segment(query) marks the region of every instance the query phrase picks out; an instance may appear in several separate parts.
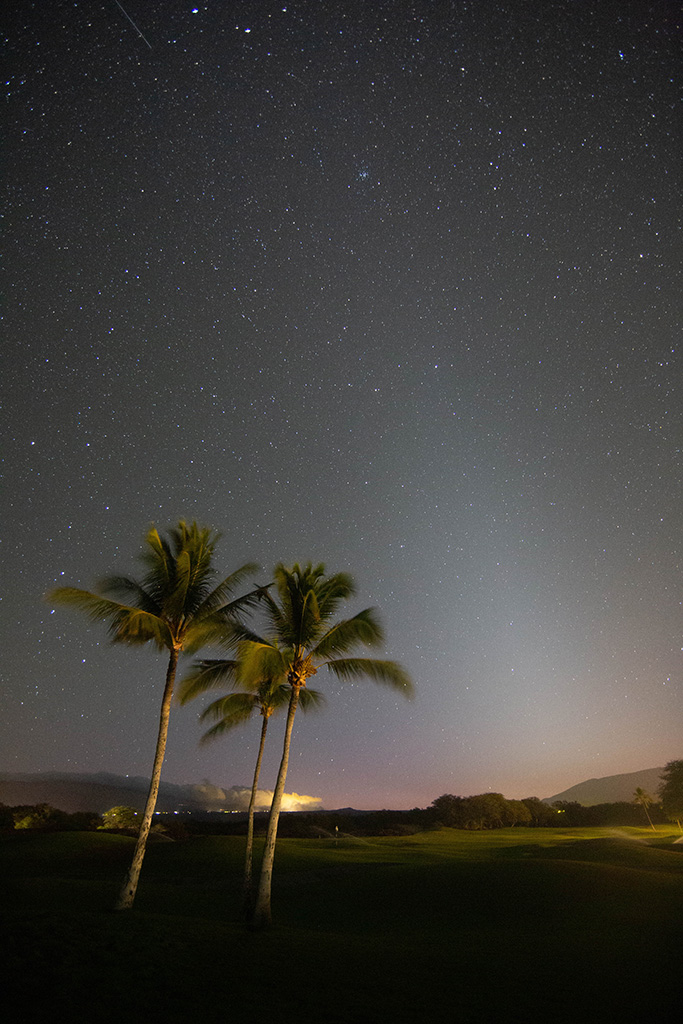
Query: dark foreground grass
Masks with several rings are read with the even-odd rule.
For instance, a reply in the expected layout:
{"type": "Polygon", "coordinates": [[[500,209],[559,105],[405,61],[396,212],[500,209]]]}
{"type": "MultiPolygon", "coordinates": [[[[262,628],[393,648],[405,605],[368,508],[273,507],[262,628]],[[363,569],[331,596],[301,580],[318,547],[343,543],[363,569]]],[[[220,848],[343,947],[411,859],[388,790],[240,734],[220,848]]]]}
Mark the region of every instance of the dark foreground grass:
{"type": "Polygon", "coordinates": [[[149,847],[135,910],[120,915],[110,910],[132,851],[131,839],[104,833],[13,834],[0,841],[0,870],[3,883],[3,1002],[7,1008],[18,996],[22,1021],[46,1020],[210,1022],[413,1021],[621,1022],[678,1020],[683,944],[683,848],[673,846],[673,832],[634,829],[510,830],[479,834],[447,830],[406,838],[281,841],[277,854],[274,892],[275,926],[266,933],[250,934],[236,921],[243,840],[230,837],[203,837],[181,843],[159,842],[149,847]]]}

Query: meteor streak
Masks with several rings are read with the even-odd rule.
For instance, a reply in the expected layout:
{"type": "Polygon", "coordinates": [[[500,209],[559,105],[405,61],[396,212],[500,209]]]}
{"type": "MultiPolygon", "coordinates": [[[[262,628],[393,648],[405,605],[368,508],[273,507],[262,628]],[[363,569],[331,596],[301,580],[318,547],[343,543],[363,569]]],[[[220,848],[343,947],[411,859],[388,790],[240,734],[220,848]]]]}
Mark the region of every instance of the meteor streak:
{"type": "Polygon", "coordinates": [[[127,13],[119,1],[120,0],[115,0],[117,5],[127,19],[135,29],[139,35],[148,46],[151,50],[153,48],[142,32],[133,20],[127,13]]]}

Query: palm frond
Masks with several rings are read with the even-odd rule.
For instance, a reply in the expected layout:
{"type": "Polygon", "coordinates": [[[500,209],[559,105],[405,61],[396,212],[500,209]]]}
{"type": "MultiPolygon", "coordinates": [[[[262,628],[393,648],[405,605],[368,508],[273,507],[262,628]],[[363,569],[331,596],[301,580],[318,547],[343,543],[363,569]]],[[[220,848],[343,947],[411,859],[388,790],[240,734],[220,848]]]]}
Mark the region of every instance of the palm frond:
{"type": "Polygon", "coordinates": [[[322,628],[321,617],[316,594],[312,588],[297,596],[299,600],[298,627],[295,645],[299,648],[309,648],[315,644],[322,628]]]}
{"type": "MultiPolygon", "coordinates": [[[[200,714],[200,721],[211,720],[217,722],[202,738],[200,742],[205,743],[218,737],[248,720],[257,709],[267,719],[274,711],[283,710],[290,704],[291,690],[287,685],[264,682],[257,692],[229,694],[213,702],[200,714]]],[[[302,706],[305,711],[316,704],[315,698],[322,696],[313,691],[315,697],[311,700],[304,700],[302,706]]]]}
{"type": "Polygon", "coordinates": [[[227,607],[234,607],[235,611],[242,607],[252,607],[258,602],[263,588],[259,588],[242,597],[232,601],[228,604],[228,598],[231,593],[246,577],[252,576],[261,570],[258,564],[251,562],[242,566],[224,579],[205,597],[201,609],[202,614],[211,613],[227,607]]]}
{"type": "MultiPolygon", "coordinates": [[[[299,693],[299,698],[298,707],[304,712],[322,709],[327,703],[325,695],[321,692],[315,689],[311,689],[306,686],[301,689],[299,693]]],[[[290,692],[290,687],[283,687],[286,696],[287,704],[289,701],[290,692]]]]}
{"type": "Polygon", "coordinates": [[[240,644],[238,653],[239,669],[238,674],[240,682],[251,688],[255,688],[265,680],[277,680],[285,677],[292,659],[291,651],[283,650],[265,641],[256,642],[248,640],[240,644]]]}
{"type": "Polygon", "coordinates": [[[153,595],[157,603],[161,604],[163,597],[173,585],[173,575],[172,568],[174,560],[171,550],[166,539],[161,537],[157,529],[152,526],[145,539],[146,545],[139,557],[141,562],[146,566],[147,572],[143,584],[146,591],[153,595]]]}
{"type": "Polygon", "coordinates": [[[46,601],[77,608],[87,614],[90,619],[97,621],[110,619],[127,606],[95,593],[72,587],[59,587],[51,590],[45,597],[46,601]]]}
{"type": "MultiPolygon", "coordinates": [[[[214,611],[209,613],[210,619],[219,625],[223,624],[226,632],[226,636],[231,643],[244,626],[238,617],[260,605],[263,600],[264,589],[260,587],[229,602],[225,603],[214,611]]],[[[222,640],[219,634],[217,640],[222,640]]]]}
{"type": "MultiPolygon", "coordinates": [[[[267,680],[263,682],[259,687],[252,692],[242,692],[225,695],[211,703],[201,714],[200,719],[217,719],[222,716],[229,717],[234,713],[241,713],[243,709],[259,710],[268,717],[274,712],[286,708],[289,704],[291,693],[291,689],[288,685],[267,680]]],[[[309,703],[311,707],[315,704],[317,697],[323,697],[314,690],[315,697],[309,703]]]]}
{"type": "Polygon", "coordinates": [[[376,617],[376,611],[372,608],[368,608],[349,619],[343,620],[333,625],[316,644],[313,653],[316,659],[327,658],[337,655],[346,653],[359,643],[369,647],[380,646],[384,643],[384,633],[376,617]]]}
{"type": "Polygon", "coordinates": [[[347,658],[328,661],[325,666],[339,678],[345,681],[359,679],[365,677],[370,679],[374,682],[389,686],[402,692],[405,696],[411,698],[414,694],[414,687],[411,679],[403,667],[397,662],[367,658],[347,658]]]}
{"type": "Polygon", "coordinates": [[[76,588],[62,587],[53,590],[47,595],[47,599],[59,604],[75,607],[84,612],[94,621],[107,621],[113,641],[131,644],[142,644],[152,641],[160,648],[167,648],[171,646],[174,639],[166,622],[156,615],[143,610],[116,602],[97,594],[76,588]]]}
{"type": "Polygon", "coordinates": [[[117,619],[112,621],[110,628],[110,633],[114,641],[130,644],[143,644],[151,641],[160,649],[170,649],[174,644],[176,639],[168,623],[163,619],[157,616],[136,608],[125,608],[117,619]]]}
{"type": "Polygon", "coordinates": [[[190,526],[182,520],[175,529],[170,531],[175,551],[175,585],[174,590],[180,611],[175,613],[194,617],[199,615],[207,598],[212,591],[216,572],[212,565],[212,558],[217,538],[209,528],[200,528],[195,521],[190,526]]]}
{"type": "Polygon", "coordinates": [[[232,728],[246,721],[260,705],[258,694],[236,693],[226,695],[214,701],[206,707],[200,716],[200,721],[211,721],[218,722],[222,721],[226,723],[226,728],[232,728]]]}
{"type": "Polygon", "coordinates": [[[177,693],[177,700],[182,705],[211,689],[236,682],[237,664],[235,660],[216,659],[212,660],[203,660],[196,662],[191,672],[180,682],[177,693]]]}
{"type": "Polygon", "coordinates": [[[266,600],[269,617],[273,631],[282,645],[286,647],[293,647],[297,644],[298,626],[300,611],[297,601],[297,595],[293,575],[283,564],[279,562],[273,573],[275,586],[279,600],[277,603],[269,594],[266,600]]]}
{"type": "Polygon", "coordinates": [[[317,589],[319,605],[321,616],[328,621],[336,612],[342,602],[354,595],[356,589],[353,577],[345,572],[340,572],[326,579],[317,589]]]}
{"type": "Polygon", "coordinates": [[[123,603],[130,604],[157,615],[161,615],[161,610],[151,594],[146,591],[140,582],[132,578],[120,576],[110,576],[102,579],[99,584],[99,588],[104,592],[127,600],[123,603]]]}
{"type": "Polygon", "coordinates": [[[199,527],[195,520],[190,524],[182,520],[168,531],[173,547],[173,557],[177,558],[181,551],[186,550],[191,551],[193,556],[192,560],[202,571],[210,565],[216,544],[220,538],[220,533],[214,531],[207,527],[199,527]]]}
{"type": "Polygon", "coordinates": [[[283,609],[271,595],[269,591],[265,589],[262,600],[269,626],[268,632],[273,636],[277,636],[279,643],[283,646],[293,646],[294,641],[291,632],[291,625],[283,609]]]}
{"type": "Polygon", "coordinates": [[[169,589],[164,602],[164,613],[170,621],[178,622],[187,617],[188,613],[195,610],[189,607],[188,596],[193,573],[193,568],[190,554],[186,549],[179,552],[175,560],[173,586],[169,589]]]}
{"type": "Polygon", "coordinates": [[[265,643],[263,637],[256,633],[242,621],[230,619],[226,620],[219,618],[216,632],[212,640],[223,648],[232,652],[239,647],[244,642],[265,643]]]}
{"type": "Polygon", "coordinates": [[[241,642],[249,640],[261,643],[262,637],[255,633],[242,621],[225,615],[220,610],[205,617],[194,618],[186,624],[185,632],[186,642],[186,651],[191,654],[203,646],[209,644],[219,647],[230,655],[234,655],[241,642]]]}
{"type": "Polygon", "coordinates": [[[262,708],[272,711],[283,709],[288,707],[291,696],[291,688],[286,683],[269,681],[262,684],[258,691],[260,701],[262,708]]]}

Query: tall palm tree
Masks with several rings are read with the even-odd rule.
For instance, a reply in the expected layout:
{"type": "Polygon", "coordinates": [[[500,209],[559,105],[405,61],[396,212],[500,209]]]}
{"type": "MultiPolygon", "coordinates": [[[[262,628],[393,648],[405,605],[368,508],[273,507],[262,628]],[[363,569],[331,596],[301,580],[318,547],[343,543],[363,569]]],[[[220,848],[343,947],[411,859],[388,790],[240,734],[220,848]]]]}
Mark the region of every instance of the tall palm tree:
{"type": "MultiPolygon", "coordinates": [[[[288,705],[290,696],[290,688],[282,675],[279,679],[266,679],[259,682],[255,691],[235,692],[222,696],[208,705],[200,715],[200,721],[211,721],[215,723],[200,739],[201,744],[214,740],[247,721],[257,710],[262,719],[259,745],[248,807],[247,834],[243,883],[243,909],[247,912],[252,900],[252,870],[255,803],[268,726],[271,716],[288,705]]],[[[239,660],[199,660],[189,675],[182,681],[178,695],[179,703],[184,704],[209,690],[228,684],[235,686],[239,684],[239,660]]],[[[309,689],[301,694],[300,707],[305,711],[324,703],[324,696],[317,691],[309,689]]]]}
{"type": "Polygon", "coordinates": [[[256,685],[260,679],[286,676],[290,692],[282,757],[272,802],[261,869],[258,893],[252,916],[253,927],[264,927],[271,923],[271,884],[278,823],[287,773],[294,717],[308,679],[324,666],[341,680],[365,677],[390,686],[408,696],[412,695],[412,682],[403,668],[396,662],[371,658],[346,656],[359,646],[371,647],[383,644],[383,633],[373,609],[366,609],[349,618],[333,622],[333,618],[342,602],[354,594],[353,578],[347,572],[325,576],[325,566],[308,564],[302,567],[297,564],[290,569],[281,564],[275,567],[273,588],[276,596],[264,592],[262,607],[266,617],[266,636],[262,637],[245,630],[239,647],[240,677],[245,684],[256,685]]]}
{"type": "Polygon", "coordinates": [[[70,587],[58,587],[47,596],[50,601],[79,608],[92,619],[108,621],[110,634],[114,642],[136,645],[151,642],[159,649],[169,653],[151,781],[134,856],[116,905],[117,909],[129,909],[133,904],[157,798],[167,738],[169,719],[178,658],[182,651],[195,651],[215,636],[240,609],[257,601],[261,591],[256,591],[236,600],[228,601],[230,593],[248,575],[258,570],[256,564],[246,564],[215,585],[216,572],[212,565],[214,549],[219,536],[208,529],[182,521],[163,538],[154,527],[146,535],[146,546],[140,558],[147,571],[141,581],[127,577],[113,576],[102,581],[97,593],[70,587]],[[114,595],[126,601],[115,600],[114,595]]]}
{"type": "Polygon", "coordinates": [[[641,787],[637,787],[634,793],[634,802],[640,804],[643,808],[652,829],[656,831],[655,827],[650,816],[648,808],[654,803],[654,798],[641,787]]]}

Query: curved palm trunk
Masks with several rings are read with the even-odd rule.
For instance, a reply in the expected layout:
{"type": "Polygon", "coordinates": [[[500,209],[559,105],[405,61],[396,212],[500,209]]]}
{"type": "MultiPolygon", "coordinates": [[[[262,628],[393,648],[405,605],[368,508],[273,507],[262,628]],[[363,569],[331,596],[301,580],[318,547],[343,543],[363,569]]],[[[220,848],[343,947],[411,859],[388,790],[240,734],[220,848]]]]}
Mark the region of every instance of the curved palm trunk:
{"type": "Polygon", "coordinates": [[[254,810],[261,766],[268,724],[268,716],[264,715],[262,724],[260,742],[253,780],[248,812],[247,839],[245,857],[245,865],[243,883],[243,908],[245,913],[249,914],[252,898],[252,869],[254,822],[254,810]]]}
{"type": "Polygon", "coordinates": [[[650,825],[653,830],[656,831],[656,829],[652,821],[647,805],[644,802],[642,805],[650,825]]]}
{"type": "Polygon", "coordinates": [[[165,687],[162,701],[159,730],[151,780],[141,826],[132,862],[115,906],[115,910],[123,910],[132,908],[135,897],[149,833],[158,795],[162,765],[164,760],[174,683],[179,652],[175,647],[171,652],[167,670],[165,687]]]}
{"type": "Polygon", "coordinates": [[[250,921],[252,928],[263,928],[268,926],[272,923],[271,904],[271,893],[272,875],[278,824],[287,773],[291,739],[295,715],[299,698],[301,685],[293,685],[288,710],[282,757],[271,807],[260,875],[259,888],[257,898],[250,921]]]}

